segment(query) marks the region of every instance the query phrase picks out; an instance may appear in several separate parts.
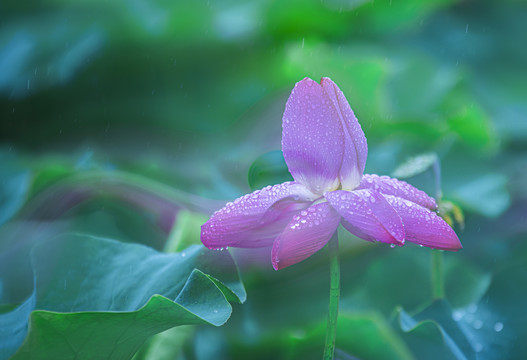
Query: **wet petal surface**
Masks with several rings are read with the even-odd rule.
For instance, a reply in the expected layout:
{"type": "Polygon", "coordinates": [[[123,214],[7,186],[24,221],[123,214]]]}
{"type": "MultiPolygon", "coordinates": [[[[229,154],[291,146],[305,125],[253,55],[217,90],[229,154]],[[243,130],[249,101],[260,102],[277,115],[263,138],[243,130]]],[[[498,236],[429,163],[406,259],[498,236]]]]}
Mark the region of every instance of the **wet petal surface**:
{"type": "Polygon", "coordinates": [[[351,232],[357,236],[370,241],[379,241],[387,243],[404,244],[405,238],[405,229],[401,218],[398,214],[382,195],[374,191],[366,190],[354,191],[350,192],[348,191],[341,190],[328,193],[325,196],[328,201],[335,209],[347,222],[342,224],[351,232]]]}
{"type": "Polygon", "coordinates": [[[327,191],[337,188],[339,183],[339,173],[342,161],[344,149],[344,137],[338,113],[333,103],[321,85],[308,78],[306,78],[296,84],[288,100],[283,117],[282,149],[287,166],[295,181],[303,184],[319,195],[327,191]]]}
{"type": "Polygon", "coordinates": [[[433,248],[447,250],[456,251],[462,248],[461,244],[454,230],[439,216],[436,213],[413,202],[393,196],[385,195],[386,199],[393,207],[401,217],[405,226],[406,234],[406,240],[414,243],[433,248]]]}
{"type": "Polygon", "coordinates": [[[393,195],[413,202],[429,209],[434,210],[438,208],[435,200],[424,192],[403,181],[385,176],[380,176],[373,174],[365,174],[363,177],[357,190],[362,189],[369,189],[374,190],[386,195],[393,195]]]}
{"type": "Polygon", "coordinates": [[[207,222],[201,227],[201,239],[204,245],[211,249],[219,249],[231,246],[250,248],[270,246],[274,240],[282,231],[296,213],[308,207],[315,198],[315,195],[308,191],[303,185],[293,182],[288,182],[281,184],[267,187],[237,199],[213,214],[207,222]]]}
{"type": "Polygon", "coordinates": [[[338,227],[340,220],[340,216],[326,201],[312,206],[302,211],[294,217],[281,234],[277,238],[273,245],[272,254],[272,259],[273,267],[277,270],[281,269],[299,262],[307,258],[323,247],[327,243],[338,227]]]}
{"type": "Polygon", "coordinates": [[[321,84],[331,100],[337,112],[343,130],[344,138],[344,154],[339,175],[340,180],[343,189],[351,190],[355,188],[359,183],[365,167],[368,151],[366,137],[345,96],[335,83],[330,78],[322,78],[321,84]]]}

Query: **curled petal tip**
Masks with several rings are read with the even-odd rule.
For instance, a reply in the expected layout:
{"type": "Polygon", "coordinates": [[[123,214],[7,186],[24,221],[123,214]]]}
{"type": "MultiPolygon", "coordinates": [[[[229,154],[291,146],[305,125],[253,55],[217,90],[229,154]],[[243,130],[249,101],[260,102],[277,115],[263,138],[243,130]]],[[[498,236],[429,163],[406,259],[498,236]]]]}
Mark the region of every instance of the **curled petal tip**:
{"type": "Polygon", "coordinates": [[[463,247],[459,239],[456,234],[452,230],[453,235],[451,239],[451,248],[444,250],[453,251],[457,251],[462,249],[463,247]]]}
{"type": "Polygon", "coordinates": [[[208,231],[207,231],[210,227],[209,220],[201,226],[201,230],[200,237],[201,241],[205,247],[211,250],[215,248],[209,242],[208,231]]]}
{"type": "Polygon", "coordinates": [[[274,257],[273,257],[272,261],[272,265],[275,271],[277,271],[281,269],[281,267],[279,265],[279,259],[278,259],[274,257]]]}
{"type": "Polygon", "coordinates": [[[320,83],[323,84],[325,82],[329,83],[333,85],[335,85],[335,83],[330,79],[332,78],[326,77],[321,77],[321,79],[320,83]]]}
{"type": "Polygon", "coordinates": [[[385,197],[401,217],[405,226],[406,234],[406,240],[420,245],[432,248],[450,251],[456,251],[462,248],[460,241],[453,229],[439,216],[434,212],[422,206],[407,200],[395,196],[385,195],[385,197]]]}

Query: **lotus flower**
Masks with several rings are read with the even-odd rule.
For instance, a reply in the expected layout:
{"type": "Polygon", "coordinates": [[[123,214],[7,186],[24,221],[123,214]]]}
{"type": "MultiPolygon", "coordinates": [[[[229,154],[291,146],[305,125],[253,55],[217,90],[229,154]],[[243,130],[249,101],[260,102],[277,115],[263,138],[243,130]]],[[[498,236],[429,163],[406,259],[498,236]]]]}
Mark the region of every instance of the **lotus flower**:
{"type": "Polygon", "coordinates": [[[435,211],[437,207],[436,201],[424,192],[398,179],[372,174],[363,174],[368,150],[364,133],[343,93],[330,78],[322,78],[320,84],[306,77],[296,84],[287,102],[283,116],[282,148],[285,161],[294,181],[266,187],[237,199],[213,214],[201,229],[201,240],[208,249],[219,249],[229,247],[252,248],[269,248],[274,269],[278,270],[304,260],[322,248],[330,239],[340,224],[351,233],[364,240],[381,242],[401,246],[407,241],[432,248],[455,251],[462,247],[454,231],[435,211]]]}

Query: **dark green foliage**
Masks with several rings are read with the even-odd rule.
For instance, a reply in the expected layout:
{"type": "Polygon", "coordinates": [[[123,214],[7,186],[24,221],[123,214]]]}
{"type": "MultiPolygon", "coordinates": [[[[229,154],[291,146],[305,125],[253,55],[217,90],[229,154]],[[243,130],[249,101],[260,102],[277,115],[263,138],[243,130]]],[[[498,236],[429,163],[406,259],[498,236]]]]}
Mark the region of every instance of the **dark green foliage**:
{"type": "Polygon", "coordinates": [[[409,245],[399,249],[373,245],[341,232],[342,297],[336,355],[342,359],[482,359],[521,358],[527,353],[525,327],[527,211],[527,91],[526,4],[521,1],[384,0],[236,1],[109,1],[44,2],[7,0],[0,3],[0,316],[0,358],[77,358],[194,359],[319,359],[322,352],[328,289],[327,259],[324,251],[293,267],[275,273],[270,266],[248,266],[248,254],[237,255],[248,296],[247,303],[237,269],[227,251],[210,253],[199,246],[200,225],[227,201],[267,185],[291,180],[280,151],[281,119],[286,99],[296,80],[330,76],[344,91],[367,136],[369,152],[366,172],[400,176],[434,196],[439,190],[432,172],[436,159],[441,168],[441,199],[462,208],[466,227],[456,227],[464,248],[457,253],[444,253],[445,299],[433,299],[430,250],[409,245]]]}

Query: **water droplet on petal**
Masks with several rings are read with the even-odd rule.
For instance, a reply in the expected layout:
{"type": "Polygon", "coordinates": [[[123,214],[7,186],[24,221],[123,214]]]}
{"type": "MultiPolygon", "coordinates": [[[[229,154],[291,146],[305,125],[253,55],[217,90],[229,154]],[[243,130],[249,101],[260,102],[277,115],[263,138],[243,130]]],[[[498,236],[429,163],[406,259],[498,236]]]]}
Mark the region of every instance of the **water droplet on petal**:
{"type": "Polygon", "coordinates": [[[394,244],[390,244],[390,248],[395,248],[396,245],[394,244]]]}

